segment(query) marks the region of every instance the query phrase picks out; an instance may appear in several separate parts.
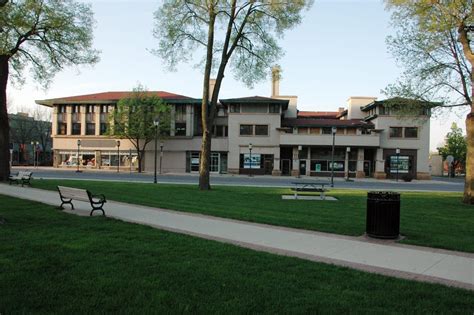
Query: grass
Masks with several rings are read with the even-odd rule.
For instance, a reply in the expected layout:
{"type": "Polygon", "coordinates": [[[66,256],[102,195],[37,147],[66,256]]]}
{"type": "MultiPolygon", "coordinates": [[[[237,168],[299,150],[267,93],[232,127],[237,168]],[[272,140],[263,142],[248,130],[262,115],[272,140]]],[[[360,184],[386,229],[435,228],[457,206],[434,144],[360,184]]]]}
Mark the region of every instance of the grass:
{"type": "MultiPolygon", "coordinates": [[[[58,180],[35,180],[32,187],[55,190],[57,185],[63,185],[88,189],[95,193],[104,193],[108,199],[130,203],[235,219],[346,235],[359,236],[365,233],[366,192],[358,190],[332,190],[330,195],[337,197],[340,201],[332,202],[282,200],[280,195],[292,193],[289,189],[221,186],[214,186],[212,191],[200,191],[193,185],[175,185],[88,181],[58,180]]],[[[401,222],[400,231],[406,238],[403,243],[469,252],[474,252],[474,206],[461,204],[461,193],[421,192],[403,192],[401,198],[401,222]]]]}
{"type": "Polygon", "coordinates": [[[0,314],[29,313],[49,314],[106,313],[336,313],[472,313],[474,309],[474,292],[440,285],[397,279],[299,259],[257,252],[235,246],[173,233],[102,217],[81,217],[63,213],[50,206],[0,195],[0,212],[7,224],[0,224],[0,314]]]}

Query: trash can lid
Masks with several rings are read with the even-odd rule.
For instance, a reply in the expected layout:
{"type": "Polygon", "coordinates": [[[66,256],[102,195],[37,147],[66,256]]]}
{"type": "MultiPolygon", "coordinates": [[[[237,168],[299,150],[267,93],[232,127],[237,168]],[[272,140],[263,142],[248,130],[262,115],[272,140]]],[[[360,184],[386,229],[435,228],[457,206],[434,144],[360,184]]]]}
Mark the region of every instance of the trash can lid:
{"type": "Polygon", "coordinates": [[[400,193],[396,192],[388,191],[370,191],[367,196],[368,196],[369,199],[373,199],[390,200],[400,200],[400,193]]]}

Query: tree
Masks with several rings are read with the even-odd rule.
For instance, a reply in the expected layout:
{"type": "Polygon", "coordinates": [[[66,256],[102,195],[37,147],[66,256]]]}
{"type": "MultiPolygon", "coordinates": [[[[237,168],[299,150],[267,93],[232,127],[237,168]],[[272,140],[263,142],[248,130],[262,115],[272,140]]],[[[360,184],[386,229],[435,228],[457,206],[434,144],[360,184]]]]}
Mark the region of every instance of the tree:
{"type": "Polygon", "coordinates": [[[451,131],[447,133],[445,146],[439,147],[438,150],[439,154],[442,155],[443,159],[446,160],[447,156],[451,155],[454,159],[452,164],[450,176],[455,177],[455,171],[457,168],[465,165],[467,149],[467,145],[466,138],[463,134],[462,129],[458,127],[456,123],[452,123],[451,131]]]}
{"type": "Polygon", "coordinates": [[[283,55],[282,49],[278,45],[277,40],[282,37],[285,31],[299,24],[302,18],[302,10],[310,8],[312,0],[246,0],[165,0],[163,4],[155,13],[155,22],[154,35],[159,41],[159,47],[153,52],[164,59],[172,70],[179,61],[189,61],[191,55],[201,47],[204,53],[202,63],[204,67],[203,91],[201,111],[203,132],[201,150],[199,187],[202,191],[210,189],[210,182],[209,173],[212,129],[217,110],[218,97],[226,69],[229,64],[234,71],[236,77],[249,86],[265,78],[271,65],[283,55]],[[215,85],[212,95],[209,95],[209,83],[212,70],[217,71],[215,85]]]}
{"type": "Polygon", "coordinates": [[[388,37],[387,42],[392,53],[405,69],[404,73],[397,83],[388,86],[384,92],[391,96],[401,96],[423,101],[432,107],[443,108],[452,108],[464,106],[470,110],[466,118],[467,148],[465,185],[463,202],[474,205],[474,105],[473,101],[474,65],[474,57],[472,35],[474,29],[473,0],[386,0],[389,9],[393,10],[392,21],[397,30],[396,35],[388,37]]]}
{"type": "Polygon", "coordinates": [[[9,171],[9,165],[8,161],[9,153],[9,126],[8,121],[6,87],[9,79],[13,79],[13,83],[23,83],[25,70],[29,70],[38,83],[46,87],[55,73],[67,66],[73,65],[92,64],[98,61],[98,51],[92,49],[92,30],[94,25],[93,14],[89,5],[71,0],[15,0],[15,1],[0,1],[0,181],[8,179],[9,171]]]}
{"type": "Polygon", "coordinates": [[[110,127],[109,134],[119,138],[126,138],[132,143],[136,150],[138,162],[138,172],[142,172],[142,161],[146,146],[150,142],[155,139],[156,133],[156,129],[153,122],[157,119],[159,120],[159,128],[158,132],[159,136],[165,135],[169,135],[171,115],[171,108],[152,92],[148,92],[144,87],[138,86],[131,92],[129,97],[120,100],[117,105],[116,109],[111,116],[110,127]]]}

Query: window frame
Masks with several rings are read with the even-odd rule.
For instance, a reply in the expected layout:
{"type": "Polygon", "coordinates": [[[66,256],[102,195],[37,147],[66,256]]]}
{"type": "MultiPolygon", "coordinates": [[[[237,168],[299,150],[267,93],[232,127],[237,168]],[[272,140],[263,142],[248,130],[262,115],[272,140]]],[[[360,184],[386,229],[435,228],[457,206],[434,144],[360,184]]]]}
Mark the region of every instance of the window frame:
{"type": "Polygon", "coordinates": [[[401,127],[395,126],[390,126],[389,129],[389,138],[394,139],[402,139],[404,134],[404,130],[403,129],[405,128],[401,127]],[[396,130],[394,129],[399,129],[400,131],[400,135],[398,136],[393,136],[392,134],[392,130],[396,130]]]}
{"type": "Polygon", "coordinates": [[[254,125],[252,124],[240,124],[239,127],[239,136],[253,136],[254,134],[254,125]],[[242,134],[242,128],[245,127],[243,126],[250,127],[250,133],[248,134],[242,134]]]}

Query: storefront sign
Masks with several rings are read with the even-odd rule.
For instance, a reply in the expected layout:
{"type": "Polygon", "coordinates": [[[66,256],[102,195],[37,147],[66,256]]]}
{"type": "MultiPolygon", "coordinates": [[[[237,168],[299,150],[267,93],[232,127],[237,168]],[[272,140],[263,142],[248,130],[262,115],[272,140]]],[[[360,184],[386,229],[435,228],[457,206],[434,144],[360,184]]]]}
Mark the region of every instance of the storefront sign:
{"type": "Polygon", "coordinates": [[[409,172],[410,158],[409,156],[400,156],[392,155],[394,156],[390,156],[390,172],[393,173],[397,173],[397,169],[398,169],[398,173],[407,173],[409,172]]]}
{"type": "Polygon", "coordinates": [[[259,169],[260,167],[261,155],[259,154],[252,154],[251,157],[251,161],[250,158],[250,154],[244,154],[244,168],[248,169],[252,168],[253,169],[259,169]]]}
{"type": "Polygon", "coordinates": [[[315,164],[315,171],[317,172],[321,172],[321,164],[315,164]]]}

